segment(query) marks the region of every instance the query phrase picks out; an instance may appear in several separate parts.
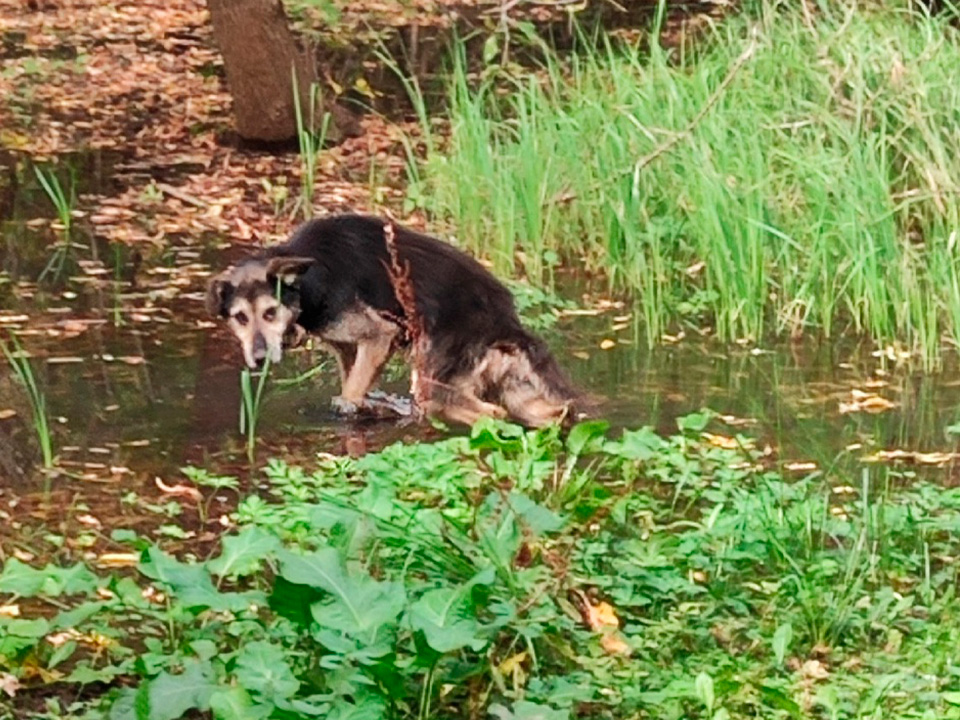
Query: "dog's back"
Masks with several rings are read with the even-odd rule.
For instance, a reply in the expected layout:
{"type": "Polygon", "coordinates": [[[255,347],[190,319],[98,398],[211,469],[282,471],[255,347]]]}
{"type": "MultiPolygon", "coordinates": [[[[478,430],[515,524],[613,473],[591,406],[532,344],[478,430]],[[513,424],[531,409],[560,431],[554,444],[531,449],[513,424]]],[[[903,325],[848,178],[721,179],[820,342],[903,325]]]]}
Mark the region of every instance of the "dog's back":
{"type": "MultiPolygon", "coordinates": [[[[476,260],[446,242],[395,225],[395,242],[401,264],[408,265],[418,313],[430,345],[429,372],[438,389],[464,393],[467,383],[473,383],[477,398],[503,404],[512,414],[532,424],[540,424],[564,413],[581,396],[568,382],[543,341],[522,328],[510,291],[476,260]]],[[[316,258],[316,264],[303,275],[300,285],[303,327],[312,332],[359,301],[388,316],[405,317],[389,274],[389,256],[384,235],[385,221],[376,217],[345,215],[311,221],[302,226],[287,244],[271,249],[267,253],[316,258]]]]}

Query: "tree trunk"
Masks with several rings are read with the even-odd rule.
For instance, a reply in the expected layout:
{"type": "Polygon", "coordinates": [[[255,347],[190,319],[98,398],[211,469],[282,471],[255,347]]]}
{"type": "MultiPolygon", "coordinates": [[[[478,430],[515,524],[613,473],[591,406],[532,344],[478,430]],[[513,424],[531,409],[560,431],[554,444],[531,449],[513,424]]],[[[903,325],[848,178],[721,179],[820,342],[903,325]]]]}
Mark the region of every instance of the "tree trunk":
{"type": "MultiPolygon", "coordinates": [[[[313,58],[299,48],[289,27],[280,0],[208,0],[215,40],[223,56],[228,86],[233,99],[237,133],[244,139],[273,142],[296,138],[297,132],[292,80],[294,69],[298,80],[301,105],[305,121],[309,116],[309,87],[318,79],[313,58]]],[[[329,105],[331,120],[327,136],[332,142],[354,132],[349,113],[329,105]]],[[[317,122],[322,115],[318,108],[317,122]]]]}

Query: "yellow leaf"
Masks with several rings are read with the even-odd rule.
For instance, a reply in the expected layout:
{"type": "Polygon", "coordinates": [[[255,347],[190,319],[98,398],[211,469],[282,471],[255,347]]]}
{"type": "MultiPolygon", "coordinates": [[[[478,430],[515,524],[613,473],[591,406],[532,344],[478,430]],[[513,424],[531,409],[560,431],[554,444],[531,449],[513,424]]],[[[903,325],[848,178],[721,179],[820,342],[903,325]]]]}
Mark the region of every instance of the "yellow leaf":
{"type": "Polygon", "coordinates": [[[616,342],[611,339],[605,339],[600,342],[599,348],[603,350],[608,350],[616,346],[616,342]]]}

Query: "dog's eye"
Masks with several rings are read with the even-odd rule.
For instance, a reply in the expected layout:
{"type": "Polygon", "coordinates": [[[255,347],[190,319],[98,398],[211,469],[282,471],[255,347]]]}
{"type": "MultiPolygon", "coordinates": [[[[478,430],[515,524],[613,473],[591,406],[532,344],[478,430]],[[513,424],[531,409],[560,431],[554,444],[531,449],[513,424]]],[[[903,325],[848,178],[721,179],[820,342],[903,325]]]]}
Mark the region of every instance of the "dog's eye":
{"type": "Polygon", "coordinates": [[[247,325],[249,319],[245,312],[237,312],[233,317],[239,324],[243,326],[247,325]]]}
{"type": "Polygon", "coordinates": [[[276,318],[277,312],[276,307],[271,307],[264,311],[262,316],[264,320],[268,322],[272,322],[276,318]]]}

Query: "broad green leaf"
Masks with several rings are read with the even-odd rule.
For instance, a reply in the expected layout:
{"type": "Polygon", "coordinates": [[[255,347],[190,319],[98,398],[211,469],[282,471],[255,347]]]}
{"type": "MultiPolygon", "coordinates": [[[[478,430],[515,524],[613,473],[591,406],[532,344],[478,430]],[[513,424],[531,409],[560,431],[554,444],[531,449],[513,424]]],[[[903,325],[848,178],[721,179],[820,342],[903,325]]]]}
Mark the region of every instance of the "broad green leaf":
{"type": "Polygon", "coordinates": [[[716,416],[716,412],[708,409],[704,409],[698,412],[691,413],[677,419],[677,425],[681,432],[686,433],[698,433],[703,431],[716,416]]]}
{"type": "Polygon", "coordinates": [[[216,720],[255,720],[268,717],[273,711],[273,704],[255,704],[245,689],[240,687],[231,687],[229,688],[220,688],[213,693],[210,698],[210,707],[216,720]]]}
{"type": "Polygon", "coordinates": [[[20,650],[36,645],[50,630],[50,624],[44,619],[36,619],[4,618],[0,617],[0,657],[15,657],[20,650]]]}
{"type": "Polygon", "coordinates": [[[434,650],[441,654],[467,647],[479,652],[486,644],[487,640],[479,635],[481,627],[474,614],[469,599],[469,593],[460,588],[440,588],[427,592],[411,606],[409,613],[410,621],[414,630],[423,632],[427,642],[434,650]]]}
{"type": "Polygon", "coordinates": [[[555,709],[549,706],[527,701],[516,701],[510,709],[500,704],[492,704],[488,710],[489,714],[500,720],[569,720],[569,711],[555,709]]]}
{"type": "MultiPolygon", "coordinates": [[[[148,683],[146,691],[147,707],[146,720],[175,720],[191,709],[208,710],[211,695],[217,690],[214,670],[210,662],[198,661],[187,661],[183,673],[174,676],[164,671],[148,683]]],[[[141,708],[138,707],[138,714],[142,716],[141,708]]]]}
{"type": "Polygon", "coordinates": [[[704,672],[700,672],[695,680],[695,687],[697,698],[704,704],[708,711],[712,713],[715,701],[714,688],[714,682],[711,676],[704,672]]]}
{"type": "Polygon", "coordinates": [[[566,440],[566,447],[569,453],[580,456],[586,452],[595,452],[602,447],[604,437],[610,426],[609,422],[602,420],[591,420],[578,423],[570,430],[566,440]]]}
{"type": "Polygon", "coordinates": [[[337,551],[329,546],[309,555],[300,555],[290,552],[284,552],[279,555],[281,576],[288,581],[321,589],[329,594],[329,598],[313,604],[311,611],[313,618],[319,625],[351,634],[375,632],[384,625],[394,623],[405,605],[405,594],[402,586],[397,583],[376,581],[363,571],[348,573],[337,551]]]}
{"type": "Polygon", "coordinates": [[[208,607],[214,610],[240,612],[253,605],[265,604],[267,598],[263,593],[252,591],[241,593],[227,593],[218,591],[213,584],[209,571],[201,564],[181,562],[156,547],[151,547],[145,554],[146,558],[139,566],[140,571],[148,577],[164,584],[169,587],[173,596],[187,607],[208,607]]]}
{"type": "Polygon", "coordinates": [[[15,558],[11,558],[5,562],[0,578],[0,592],[11,593],[26,597],[41,595],[48,597],[56,597],[62,595],[88,594],[95,591],[99,583],[98,579],[87,567],[80,563],[64,568],[49,564],[42,569],[36,569],[15,558]]]}
{"type": "Polygon", "coordinates": [[[780,666],[783,664],[792,639],[793,633],[792,626],[788,623],[784,623],[778,627],[774,634],[772,641],[772,646],[775,656],[777,665],[780,666]]]}
{"type": "Polygon", "coordinates": [[[236,677],[242,687],[261,696],[270,701],[293,696],[300,689],[300,683],[294,675],[286,661],[286,654],[283,648],[264,641],[255,641],[244,646],[236,659],[236,677]]]}
{"type": "Polygon", "coordinates": [[[606,442],[603,449],[607,454],[626,459],[647,462],[659,456],[665,446],[665,442],[651,427],[644,427],[637,430],[625,430],[619,441],[606,442]]]}
{"type": "Polygon", "coordinates": [[[233,577],[253,574],[259,570],[264,558],[279,549],[280,543],[279,538],[256,527],[248,527],[237,535],[225,537],[222,542],[223,550],[219,557],[207,563],[207,567],[211,573],[224,577],[233,577]]]}

